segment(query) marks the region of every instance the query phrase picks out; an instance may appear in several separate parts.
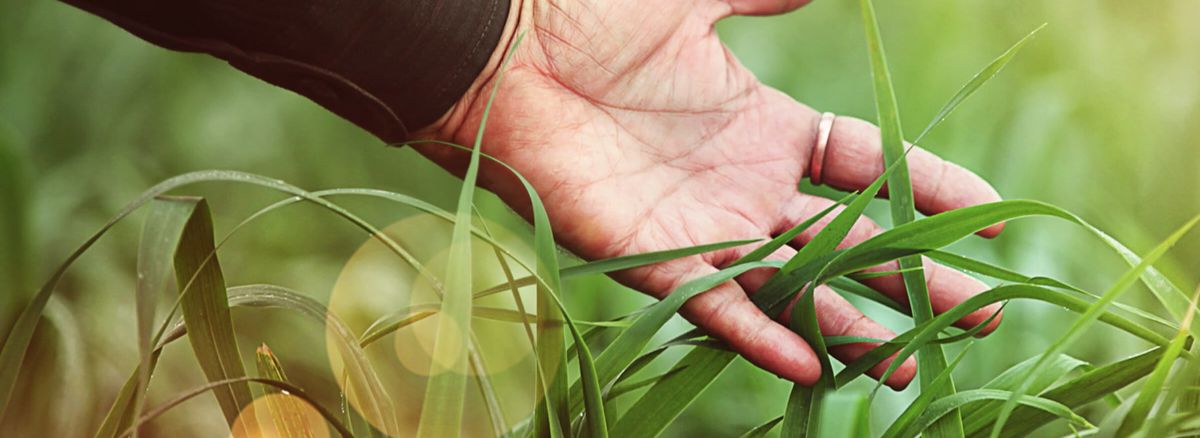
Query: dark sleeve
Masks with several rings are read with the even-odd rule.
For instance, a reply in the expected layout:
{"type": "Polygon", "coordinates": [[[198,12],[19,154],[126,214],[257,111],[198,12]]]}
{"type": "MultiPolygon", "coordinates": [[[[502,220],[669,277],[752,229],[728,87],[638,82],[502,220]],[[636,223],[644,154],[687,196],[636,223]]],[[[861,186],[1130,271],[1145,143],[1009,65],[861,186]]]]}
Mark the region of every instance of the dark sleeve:
{"type": "Polygon", "coordinates": [[[410,132],[433,123],[461,97],[487,63],[500,38],[508,13],[510,0],[64,0],[70,4],[100,16],[157,45],[174,50],[206,53],[228,61],[231,65],[265,81],[295,91],[390,142],[407,140],[410,132]]]}

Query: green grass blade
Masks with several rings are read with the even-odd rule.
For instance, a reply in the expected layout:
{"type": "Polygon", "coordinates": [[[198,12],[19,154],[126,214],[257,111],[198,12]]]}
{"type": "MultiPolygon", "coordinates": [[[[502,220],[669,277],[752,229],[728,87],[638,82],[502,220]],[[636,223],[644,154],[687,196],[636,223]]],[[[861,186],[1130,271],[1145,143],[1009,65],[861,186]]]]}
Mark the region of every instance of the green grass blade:
{"type": "Polygon", "coordinates": [[[913,143],[918,143],[930,132],[943,121],[963,102],[977,91],[983,85],[997,75],[1016,55],[1024,45],[1028,42],[1041,30],[1047,25],[1044,23],[1033,30],[985,67],[974,76],[941,108],[937,114],[920,134],[914,139],[913,143]]]}
{"type": "Polygon", "coordinates": [[[762,260],[793,240],[800,234],[834,211],[839,205],[843,205],[852,200],[856,201],[862,197],[854,194],[849,194],[823,210],[798,224],[737,260],[731,265],[735,266],[739,264],[758,261],[762,260]]]}
{"type": "Polygon", "coordinates": [[[714,243],[670,250],[659,251],[600,260],[562,269],[561,274],[562,278],[607,273],[639,267],[699,254],[751,244],[759,241],[759,239],[747,239],[714,243]]]}
{"type": "MultiPolygon", "coordinates": [[[[138,391],[144,391],[145,386],[139,383],[142,376],[141,366],[134,370],[121,388],[105,416],[100,427],[93,436],[97,438],[116,438],[123,430],[127,429],[140,414],[134,411],[134,397],[143,397],[137,394],[138,391]]],[[[148,369],[152,370],[157,364],[162,349],[155,349],[150,356],[148,369]]]]}
{"type": "Polygon", "coordinates": [[[511,54],[501,66],[485,107],[458,199],[445,276],[445,291],[438,317],[430,370],[417,433],[417,437],[459,437],[463,414],[468,367],[468,341],[471,331],[471,279],[474,275],[471,258],[471,214],[478,175],[482,142],[489,114],[511,54]]]}
{"type": "MultiPolygon", "coordinates": [[[[722,242],[668,250],[631,255],[593,261],[561,269],[559,273],[560,278],[566,278],[589,275],[604,274],[622,270],[640,267],[690,256],[744,245],[758,241],[757,239],[722,242]]],[[[515,279],[507,283],[493,286],[474,293],[477,298],[512,289],[513,286],[520,287],[528,286],[537,283],[537,279],[533,275],[515,279]]]]}
{"type": "MultiPolygon", "coordinates": [[[[210,257],[215,249],[211,216],[207,203],[201,198],[174,198],[175,202],[193,203],[192,212],[184,227],[174,259],[177,283],[181,291],[187,290],[189,283],[191,291],[181,296],[181,312],[190,334],[192,349],[202,369],[210,382],[240,378],[246,375],[238,350],[236,337],[227,301],[225,281],[217,257],[210,257]]],[[[214,389],[214,393],[228,423],[233,426],[242,408],[254,401],[246,383],[231,383],[214,389]]],[[[246,424],[252,434],[254,425],[251,421],[246,424]]]]}
{"type": "MultiPolygon", "coordinates": [[[[789,326],[795,332],[805,339],[819,359],[822,367],[821,374],[818,380],[811,388],[798,384],[793,384],[785,410],[783,426],[781,435],[785,437],[819,437],[821,426],[821,418],[825,392],[834,386],[832,366],[829,360],[829,354],[817,321],[814,294],[811,289],[797,303],[793,309],[789,326]]],[[[816,242],[820,235],[834,227],[837,222],[846,217],[851,205],[809,243],[816,242]]],[[[849,230],[845,229],[834,229],[838,234],[849,230]]],[[[864,196],[858,199],[869,199],[864,191],[864,196]]]]}
{"type": "MultiPolygon", "coordinates": [[[[1100,399],[1150,374],[1167,347],[1159,347],[1120,361],[1093,369],[1065,383],[1056,386],[1040,394],[1041,397],[1057,401],[1074,409],[1100,399]]],[[[1009,426],[1003,430],[1003,437],[1020,437],[1027,436],[1038,428],[1056,419],[1054,415],[1033,409],[1023,407],[1019,407],[1010,415],[1009,426]]],[[[997,402],[991,402],[991,408],[987,409],[988,404],[981,404],[981,410],[968,418],[967,434],[972,437],[983,437],[990,431],[990,427],[998,416],[997,402]]],[[[1025,374],[1023,369],[1022,372],[1012,374],[1011,386],[1020,385],[1025,374]]],[[[1035,361],[1027,361],[1031,368],[1035,361]]]]}
{"type": "MultiPolygon", "coordinates": [[[[1118,436],[1128,436],[1139,430],[1149,416],[1152,409],[1163,393],[1163,388],[1174,364],[1184,349],[1186,344],[1189,340],[1189,334],[1191,323],[1195,315],[1195,307],[1200,298],[1200,288],[1193,294],[1190,304],[1178,331],[1146,382],[1140,390],[1136,398],[1116,432],[1118,436]]],[[[1158,412],[1162,413],[1169,412],[1171,405],[1164,404],[1158,412]]]]}
{"type": "Polygon", "coordinates": [[[749,430],[740,436],[740,438],[763,438],[783,420],[783,416],[780,416],[768,421],[749,430]]]}
{"type": "Polygon", "coordinates": [[[810,388],[797,384],[793,384],[786,405],[780,437],[814,437],[818,436],[820,424],[819,419],[821,412],[821,404],[826,385],[819,383],[810,388]]]}
{"type": "MultiPolygon", "coordinates": [[[[915,220],[915,213],[912,189],[906,160],[903,155],[904,140],[895,96],[872,0],[859,0],[864,24],[874,86],[875,103],[878,114],[884,163],[889,166],[897,162],[902,163],[888,179],[889,203],[893,225],[902,226],[915,220]]],[[[921,325],[934,317],[926,288],[921,259],[917,257],[899,259],[899,269],[916,271],[904,273],[903,278],[914,322],[921,325]]],[[[919,381],[923,389],[946,367],[946,360],[940,346],[928,345],[918,356],[919,381]]],[[[932,428],[928,433],[931,438],[962,437],[961,416],[956,410],[932,428]]],[[[944,395],[954,394],[955,389],[952,379],[939,394],[944,395]]]]}
{"type": "MultiPolygon", "coordinates": [[[[266,403],[276,431],[281,438],[311,438],[316,436],[310,427],[298,400],[293,396],[271,386],[267,392],[283,395],[268,398],[266,403]]],[[[262,344],[256,351],[256,362],[259,375],[265,379],[283,382],[289,382],[278,359],[266,344],[262,344]]]]}
{"type": "MultiPolygon", "coordinates": [[[[495,437],[503,436],[508,429],[502,405],[495,391],[483,357],[479,352],[477,336],[472,332],[470,355],[471,362],[475,378],[488,411],[495,437]]],[[[493,245],[493,252],[509,285],[513,300],[518,312],[521,316],[520,320],[530,345],[531,351],[536,348],[536,342],[530,320],[525,317],[526,313],[524,303],[520,295],[519,288],[515,285],[511,268],[503,251],[499,248],[493,245]]],[[[493,237],[488,226],[487,221],[481,220],[482,231],[489,237],[493,237]]],[[[476,216],[480,216],[477,208],[472,207],[476,216]]]]}
{"type": "Polygon", "coordinates": [[[848,436],[857,437],[871,437],[871,399],[865,394],[857,394],[854,398],[854,405],[853,416],[851,422],[851,430],[848,436]]]}
{"type": "MultiPolygon", "coordinates": [[[[1004,281],[1023,283],[1053,287],[1073,291],[1093,299],[1098,299],[1099,296],[1080,288],[1055,279],[1044,277],[1032,277],[995,265],[968,257],[939,250],[927,252],[926,256],[945,265],[1004,281]]],[[[1123,311],[1157,324],[1165,328],[1173,330],[1177,325],[1158,316],[1135,307],[1114,301],[1113,306],[1123,311]]]]}
{"type": "Polygon", "coordinates": [[[857,295],[887,307],[901,314],[909,315],[911,311],[906,307],[901,305],[885,295],[859,282],[847,277],[837,277],[830,280],[827,284],[836,291],[845,294],[857,295]]]}
{"type": "Polygon", "coordinates": [[[650,386],[662,380],[679,371],[678,369],[670,370],[661,374],[651,377],[632,382],[625,382],[623,383],[619,380],[605,395],[605,400],[609,401],[618,397],[636,390],[650,386]]]}
{"type": "Polygon", "coordinates": [[[1082,334],[1084,330],[1103,313],[1106,307],[1120,296],[1123,292],[1143,275],[1144,271],[1164,254],[1200,220],[1200,216],[1196,216],[1181,227],[1165,240],[1157,246],[1136,265],[1124,273],[1112,287],[1098,300],[1089,307],[1074,323],[1063,336],[1058,339],[1042,356],[1026,375],[1026,382],[1013,391],[1013,395],[1001,408],[996,422],[992,429],[991,438],[999,437],[1005,423],[1018,401],[1018,398],[1026,393],[1031,377],[1038,372],[1039,365],[1045,362],[1048,358],[1058,354],[1082,334]]]}

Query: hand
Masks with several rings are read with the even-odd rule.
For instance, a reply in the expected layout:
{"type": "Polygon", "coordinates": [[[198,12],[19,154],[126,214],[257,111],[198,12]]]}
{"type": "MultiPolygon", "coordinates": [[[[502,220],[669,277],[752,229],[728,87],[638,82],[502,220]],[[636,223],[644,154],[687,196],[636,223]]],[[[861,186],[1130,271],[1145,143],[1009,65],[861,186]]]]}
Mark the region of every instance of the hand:
{"type": "MultiPolygon", "coordinates": [[[[779,14],[804,5],[804,1],[752,0],[677,0],[653,2],[630,0],[529,0],[515,6],[506,33],[488,70],[447,116],[420,135],[472,145],[500,57],[518,32],[526,35],[507,70],[487,124],[484,151],[516,167],[541,193],[559,243],[584,258],[597,259],[738,239],[772,237],[828,207],[833,201],[798,193],[796,184],[807,175],[820,113],[759,82],[720,42],[712,26],[724,16],[779,14]]],[[[757,365],[791,381],[812,385],[820,374],[820,363],[803,339],[756,308],[748,299],[773,273],[762,268],[743,275],[687,302],[681,313],[757,365]]],[[[917,208],[928,214],[1000,199],[982,178],[918,148],[909,157],[917,208]]],[[[845,190],[863,189],[879,175],[883,167],[877,127],[860,120],[839,116],[834,124],[823,173],[825,183],[845,190]]],[[[688,280],[719,270],[753,248],[749,245],[622,272],[614,276],[623,283],[660,299],[688,280]]],[[[895,333],[871,320],[830,289],[822,287],[815,292],[819,325],[824,334],[890,339],[895,333]]],[[[926,275],[934,310],[941,313],[987,287],[962,273],[926,261],[926,275]]],[[[528,214],[527,194],[502,171],[485,170],[480,182],[518,210],[528,214]]],[[[464,154],[426,145],[420,150],[445,167],[461,173],[465,164],[464,154]]],[[[900,276],[871,279],[867,284],[901,303],[908,302],[900,276]]],[[[880,231],[870,220],[862,217],[841,246],[851,246],[880,231]]],[[[811,228],[769,258],[786,261],[817,232],[811,228]]],[[[852,361],[876,345],[852,344],[831,349],[839,360],[852,361]]],[[[898,389],[906,386],[916,372],[911,358],[885,383],[898,389]]],[[[983,322],[996,309],[987,307],[958,322],[962,328],[983,322]]],[[[887,361],[869,372],[877,378],[886,368],[887,361]]],[[[991,237],[1000,231],[999,225],[980,233],[991,237]]],[[[896,270],[895,262],[873,270],[896,270]]]]}

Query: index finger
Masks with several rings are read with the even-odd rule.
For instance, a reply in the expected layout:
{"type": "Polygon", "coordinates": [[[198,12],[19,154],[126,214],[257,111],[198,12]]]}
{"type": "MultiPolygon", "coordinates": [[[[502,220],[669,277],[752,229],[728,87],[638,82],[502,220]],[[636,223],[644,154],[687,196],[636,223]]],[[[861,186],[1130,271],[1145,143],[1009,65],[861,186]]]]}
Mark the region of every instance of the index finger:
{"type": "MultiPolygon", "coordinates": [[[[993,187],[976,174],[956,164],[949,162],[926,150],[916,147],[908,154],[907,158],[914,195],[915,207],[923,213],[931,215],[946,211],[1001,200],[1000,196],[993,187]]],[[[879,129],[872,124],[853,117],[839,116],[834,119],[827,146],[824,151],[822,178],[823,182],[840,189],[859,190],[869,186],[883,172],[884,166],[879,129]]],[[[978,232],[985,237],[995,237],[1003,228],[1002,222],[978,232]]]]}

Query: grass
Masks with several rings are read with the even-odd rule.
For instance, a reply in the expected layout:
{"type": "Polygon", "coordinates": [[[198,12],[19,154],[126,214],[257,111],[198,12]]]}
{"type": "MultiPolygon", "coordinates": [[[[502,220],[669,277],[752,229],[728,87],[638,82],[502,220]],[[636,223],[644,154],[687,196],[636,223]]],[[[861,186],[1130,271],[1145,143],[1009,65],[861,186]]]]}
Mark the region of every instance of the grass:
{"type": "MultiPolygon", "coordinates": [[[[143,193],[68,258],[26,305],[0,349],[0,407],[9,412],[35,349],[39,327],[50,323],[55,295],[68,268],[102,237],[137,209],[148,209],[138,253],[138,280],[135,297],[137,362],[95,436],[132,436],[192,398],[211,393],[235,434],[252,434],[259,425],[241,415],[261,385],[284,391],[268,405],[269,422],[288,436],[321,435],[295,414],[301,403],[314,407],[333,432],[344,436],[452,436],[471,431],[469,412],[485,412],[488,432],[513,436],[648,436],[664,432],[737,357],[698,331],[661,342],[672,316],[686,300],[752,268],[775,265],[781,271],[752,299],[767,312],[803,293],[791,324],[821,355],[825,371],[816,388],[792,387],[788,402],[766,421],[746,429],[743,436],[835,436],[836,424],[824,419],[839,414],[851,436],[1023,436],[1040,428],[1056,433],[1168,436],[1197,432],[1197,409],[1187,402],[1200,370],[1191,351],[1196,295],[1186,294],[1152,266],[1198,222],[1192,218],[1142,257],[1079,217],[1058,207],[1034,201],[1003,201],[920,219],[913,213],[898,106],[871,1],[861,1],[877,107],[887,153],[888,171],[864,191],[841,199],[848,206],[790,261],[778,265],[761,259],[833,210],[827,210],[769,242],[725,242],[561,267],[549,221],[533,187],[526,183],[534,209],[533,261],[476,221],[475,173],[482,159],[483,125],[471,152],[471,164],[453,212],[400,193],[365,189],[339,189],[311,192],[268,178],[237,172],[200,172],[169,179],[143,193]],[[352,330],[325,306],[305,294],[277,285],[227,286],[217,254],[227,240],[288,205],[308,202],[367,233],[394,254],[397,264],[425,273],[415,252],[333,199],[353,196],[420,209],[452,225],[448,270],[436,279],[440,302],[428,308],[381,312],[367,330],[352,330]],[[1093,294],[1060,280],[1029,275],[957,254],[949,246],[992,224],[1032,217],[1057,218],[1096,238],[1131,265],[1103,294],[1093,294]],[[910,294],[914,327],[838,371],[826,353],[826,346],[866,340],[825,337],[816,326],[811,289],[826,282],[844,294],[887,300],[861,287],[859,270],[898,259],[910,294]],[[627,316],[587,322],[573,314],[567,302],[577,297],[564,279],[596,275],[737,245],[756,245],[756,250],[724,270],[686,283],[665,299],[627,316]],[[1077,313],[1070,328],[1038,355],[1001,372],[981,387],[968,389],[954,380],[955,370],[972,355],[1008,347],[949,327],[959,318],[988,304],[1038,300],[1077,313]],[[322,397],[290,381],[283,371],[294,358],[261,347],[255,357],[258,376],[248,374],[231,308],[253,312],[280,311],[331,331],[343,370],[319,378],[339,389],[335,397],[322,397]],[[535,383],[523,390],[536,404],[525,420],[509,424],[504,413],[513,411],[498,382],[490,381],[473,325],[476,318],[523,325],[537,355],[529,367],[535,383]],[[437,315],[430,375],[424,387],[389,388],[382,382],[386,373],[368,354],[376,343],[437,315]],[[874,393],[848,390],[867,370],[894,353],[920,360],[919,394],[885,430],[871,430],[874,393]],[[207,202],[201,198],[164,196],[200,182],[258,185],[284,193],[288,198],[266,205],[218,239],[207,202]],[[925,296],[918,256],[926,255],[1003,283],[941,315],[933,315],[925,296]],[[160,401],[149,396],[165,346],[182,340],[189,344],[205,383],[160,401]],[[1102,364],[1087,363],[1065,353],[1100,322],[1150,347],[1140,354],[1102,364]],[[836,245],[886,181],[891,188],[893,228],[857,246],[838,251],[836,245]],[[472,247],[479,240],[504,269],[506,282],[485,288],[471,280],[480,273],[472,247]],[[1151,309],[1120,304],[1115,300],[1140,281],[1171,316],[1156,317],[1151,309]],[[421,415],[415,430],[405,429],[396,413],[403,393],[423,391],[421,415]],[[482,303],[507,291],[515,310],[482,303]],[[164,316],[157,311],[165,288],[175,303],[164,316]],[[528,315],[522,292],[533,288],[536,313],[528,315]],[[1120,406],[1102,413],[1087,410],[1096,402],[1120,406]],[[946,362],[942,350],[962,345],[954,359],[946,362]],[[671,351],[689,349],[671,364],[671,351]],[[668,363],[661,373],[648,365],[668,363]]],[[[919,135],[921,139],[1004,67],[1030,39],[1032,33],[997,58],[956,93],[919,135]]]]}

